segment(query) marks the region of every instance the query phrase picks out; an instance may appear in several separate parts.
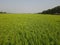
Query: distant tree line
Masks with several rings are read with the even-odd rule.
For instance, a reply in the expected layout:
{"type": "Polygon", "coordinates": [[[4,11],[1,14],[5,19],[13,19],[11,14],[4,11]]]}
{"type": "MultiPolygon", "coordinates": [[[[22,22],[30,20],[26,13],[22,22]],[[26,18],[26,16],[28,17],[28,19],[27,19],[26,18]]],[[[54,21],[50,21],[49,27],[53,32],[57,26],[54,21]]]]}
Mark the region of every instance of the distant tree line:
{"type": "Polygon", "coordinates": [[[60,6],[57,6],[51,9],[45,10],[40,13],[37,14],[60,14],[60,6]]]}
{"type": "Polygon", "coordinates": [[[2,12],[1,10],[0,14],[6,14],[8,12],[2,12]]]}

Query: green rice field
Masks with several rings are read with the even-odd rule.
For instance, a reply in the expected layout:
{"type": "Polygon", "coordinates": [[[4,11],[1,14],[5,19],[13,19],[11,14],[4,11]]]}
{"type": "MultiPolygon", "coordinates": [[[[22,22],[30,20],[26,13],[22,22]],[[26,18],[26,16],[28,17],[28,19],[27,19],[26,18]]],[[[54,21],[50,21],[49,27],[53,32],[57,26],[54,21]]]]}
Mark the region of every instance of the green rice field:
{"type": "Polygon", "coordinates": [[[60,45],[60,15],[55,15],[41,14],[0,14],[0,45],[60,45]]]}

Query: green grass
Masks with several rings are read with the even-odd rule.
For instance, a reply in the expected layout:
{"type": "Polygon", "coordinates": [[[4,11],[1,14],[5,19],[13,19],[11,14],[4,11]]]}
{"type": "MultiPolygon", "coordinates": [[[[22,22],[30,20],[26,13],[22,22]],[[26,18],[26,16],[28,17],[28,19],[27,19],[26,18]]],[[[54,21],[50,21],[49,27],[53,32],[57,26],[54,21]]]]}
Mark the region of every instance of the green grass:
{"type": "Polygon", "coordinates": [[[48,15],[36,14],[0,14],[0,45],[60,45],[60,16],[58,15],[50,15],[46,14],[48,15]]]}

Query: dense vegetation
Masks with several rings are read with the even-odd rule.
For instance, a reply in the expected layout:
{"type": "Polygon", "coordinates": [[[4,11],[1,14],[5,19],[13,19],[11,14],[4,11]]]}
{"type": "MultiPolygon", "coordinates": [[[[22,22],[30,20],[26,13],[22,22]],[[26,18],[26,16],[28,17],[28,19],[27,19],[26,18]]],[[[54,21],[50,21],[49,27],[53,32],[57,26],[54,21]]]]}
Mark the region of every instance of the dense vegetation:
{"type": "Polygon", "coordinates": [[[48,15],[34,14],[0,14],[0,45],[60,45],[60,16],[54,15],[48,15]]]}
{"type": "MultiPolygon", "coordinates": [[[[45,10],[41,13],[44,14],[60,14],[60,6],[58,6],[51,9],[45,10]]],[[[39,14],[40,14],[40,13],[39,12],[39,14]]]]}
{"type": "Polygon", "coordinates": [[[0,11],[0,14],[6,14],[8,12],[4,12],[0,11]]]}

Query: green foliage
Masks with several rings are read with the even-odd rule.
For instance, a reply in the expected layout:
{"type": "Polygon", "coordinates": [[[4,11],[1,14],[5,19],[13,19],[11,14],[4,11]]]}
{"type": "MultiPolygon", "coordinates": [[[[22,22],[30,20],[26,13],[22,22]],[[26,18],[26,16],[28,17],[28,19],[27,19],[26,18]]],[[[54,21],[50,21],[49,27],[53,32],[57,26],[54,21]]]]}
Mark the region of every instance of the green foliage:
{"type": "Polygon", "coordinates": [[[60,14],[60,6],[57,6],[51,9],[45,10],[41,13],[44,14],[60,14]]]}
{"type": "Polygon", "coordinates": [[[6,12],[0,12],[0,14],[6,14],[6,12]]]}
{"type": "Polygon", "coordinates": [[[60,45],[60,16],[54,15],[45,15],[31,14],[0,14],[0,45],[60,45]]]}

